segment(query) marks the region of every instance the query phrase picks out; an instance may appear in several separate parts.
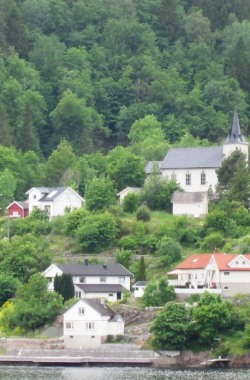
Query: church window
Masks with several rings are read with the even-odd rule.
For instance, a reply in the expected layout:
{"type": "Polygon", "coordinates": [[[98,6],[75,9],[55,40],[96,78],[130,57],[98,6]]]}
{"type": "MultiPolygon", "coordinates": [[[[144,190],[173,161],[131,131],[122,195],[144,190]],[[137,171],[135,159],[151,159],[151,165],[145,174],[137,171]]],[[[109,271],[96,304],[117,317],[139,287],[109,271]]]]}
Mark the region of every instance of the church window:
{"type": "Polygon", "coordinates": [[[176,174],[174,171],[171,175],[171,180],[176,181],[176,174]]]}
{"type": "Polygon", "coordinates": [[[186,175],[186,185],[191,185],[191,175],[192,174],[188,173],[186,175]]]}
{"type": "Polygon", "coordinates": [[[201,174],[201,185],[205,185],[206,183],[206,173],[205,175],[204,170],[201,174]]]}

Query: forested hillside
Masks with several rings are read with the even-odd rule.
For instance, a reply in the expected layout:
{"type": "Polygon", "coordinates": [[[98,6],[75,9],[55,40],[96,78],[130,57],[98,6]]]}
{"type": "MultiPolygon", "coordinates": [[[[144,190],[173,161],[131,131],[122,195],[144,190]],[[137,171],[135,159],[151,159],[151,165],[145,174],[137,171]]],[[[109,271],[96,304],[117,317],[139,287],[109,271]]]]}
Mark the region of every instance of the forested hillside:
{"type": "MultiPolygon", "coordinates": [[[[226,136],[234,107],[238,109],[243,132],[248,135],[250,91],[249,79],[250,73],[250,2],[245,0],[24,0],[0,0],[0,41],[1,47],[0,70],[0,141],[3,146],[13,146],[23,152],[34,151],[40,159],[47,158],[64,138],[70,143],[76,155],[88,154],[100,149],[106,152],[118,144],[125,145],[130,144],[129,132],[133,123],[140,118],[153,114],[158,122],[162,132],[160,139],[172,144],[178,142],[185,132],[189,132],[195,137],[216,143],[226,136]]],[[[159,144],[158,136],[150,136],[153,140],[146,145],[159,144]]]]}

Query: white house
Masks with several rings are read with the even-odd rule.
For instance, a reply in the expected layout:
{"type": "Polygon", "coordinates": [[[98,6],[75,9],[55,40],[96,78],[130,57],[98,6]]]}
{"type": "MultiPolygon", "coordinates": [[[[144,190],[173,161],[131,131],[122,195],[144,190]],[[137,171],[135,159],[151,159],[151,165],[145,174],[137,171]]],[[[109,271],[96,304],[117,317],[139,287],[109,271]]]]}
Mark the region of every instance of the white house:
{"type": "Polygon", "coordinates": [[[55,277],[67,273],[71,274],[75,287],[76,297],[79,298],[89,297],[115,299],[120,299],[122,296],[121,291],[130,291],[130,281],[133,276],[133,274],[120,264],[89,264],[88,260],[86,259],[83,264],[51,264],[42,274],[45,278],[49,279],[48,287],[49,291],[54,289],[54,281],[55,277]],[[78,288],[82,285],[92,285],[92,287],[84,287],[78,288]],[[100,285],[94,289],[93,285],[100,285]],[[121,285],[121,287],[117,287],[117,285],[121,285]],[[101,287],[103,287],[101,292],[101,287]],[[116,293],[112,296],[110,295],[116,293]],[[113,286],[106,286],[111,285],[113,286]]]}
{"type": "Polygon", "coordinates": [[[117,195],[119,198],[120,203],[122,203],[124,199],[128,194],[133,193],[139,193],[141,190],[141,188],[137,187],[126,187],[126,188],[119,192],[117,195]]]}
{"type": "Polygon", "coordinates": [[[148,283],[147,281],[139,281],[135,283],[132,288],[134,289],[134,297],[137,298],[141,298],[144,294],[145,289],[148,283]]]}
{"type": "Polygon", "coordinates": [[[201,293],[207,290],[213,290],[225,297],[231,297],[239,293],[250,294],[250,254],[243,255],[219,253],[211,253],[209,254],[198,254],[192,255],[179,265],[172,271],[168,273],[169,277],[169,284],[174,286],[177,294],[186,293],[201,293]],[[174,275],[175,279],[171,279],[174,275]]]}
{"type": "Polygon", "coordinates": [[[121,315],[118,314],[109,307],[99,300],[93,299],[81,299],[68,309],[64,314],[64,341],[66,348],[96,348],[106,341],[107,337],[111,335],[113,337],[124,334],[124,321],[121,315]]]}
{"type": "Polygon", "coordinates": [[[66,210],[70,210],[82,207],[82,206],[85,201],[79,194],[70,187],[55,187],[51,188],[45,187],[34,187],[29,190],[25,193],[28,195],[29,214],[36,208],[43,210],[48,210],[50,220],[59,215],[64,215],[66,210]]]}
{"type": "Polygon", "coordinates": [[[173,215],[184,215],[196,217],[202,217],[207,214],[208,210],[208,205],[209,201],[207,192],[188,192],[174,191],[171,201],[173,205],[173,215]]]}

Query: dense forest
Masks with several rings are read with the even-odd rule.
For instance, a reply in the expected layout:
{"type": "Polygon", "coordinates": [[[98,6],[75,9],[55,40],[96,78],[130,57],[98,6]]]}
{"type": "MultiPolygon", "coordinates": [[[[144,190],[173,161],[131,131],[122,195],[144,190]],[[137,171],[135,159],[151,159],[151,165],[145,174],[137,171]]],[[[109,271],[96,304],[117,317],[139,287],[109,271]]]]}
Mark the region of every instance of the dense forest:
{"type": "Polygon", "coordinates": [[[14,147],[22,152],[34,151],[40,159],[46,159],[64,138],[68,141],[77,155],[90,154],[99,149],[105,153],[118,144],[126,146],[130,143],[129,132],[134,122],[148,115],[154,115],[162,131],[161,138],[171,144],[178,142],[186,131],[194,137],[216,143],[226,136],[234,108],[238,110],[243,131],[248,135],[250,91],[249,79],[250,71],[250,4],[247,0],[55,0],[2,0],[0,6],[0,43],[1,47],[0,68],[0,140],[2,145],[14,147]]]}

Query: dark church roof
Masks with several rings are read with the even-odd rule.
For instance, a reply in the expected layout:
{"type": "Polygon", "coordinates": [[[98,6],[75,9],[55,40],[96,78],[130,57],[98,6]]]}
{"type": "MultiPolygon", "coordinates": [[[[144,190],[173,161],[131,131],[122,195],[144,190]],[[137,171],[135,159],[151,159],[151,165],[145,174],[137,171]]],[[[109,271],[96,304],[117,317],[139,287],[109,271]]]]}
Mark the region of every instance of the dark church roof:
{"type": "Polygon", "coordinates": [[[231,129],[229,134],[226,139],[225,138],[224,144],[242,144],[246,143],[246,140],[244,136],[242,135],[238,118],[238,115],[235,109],[233,117],[233,121],[231,129]]]}

